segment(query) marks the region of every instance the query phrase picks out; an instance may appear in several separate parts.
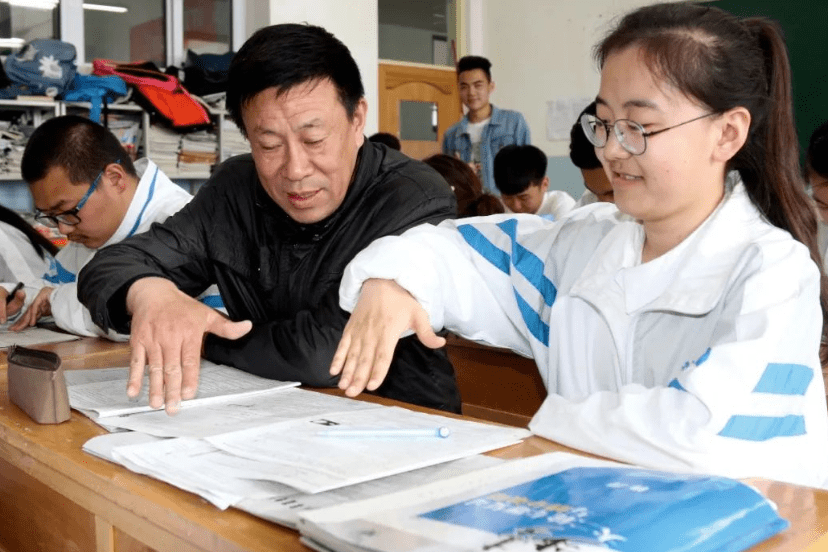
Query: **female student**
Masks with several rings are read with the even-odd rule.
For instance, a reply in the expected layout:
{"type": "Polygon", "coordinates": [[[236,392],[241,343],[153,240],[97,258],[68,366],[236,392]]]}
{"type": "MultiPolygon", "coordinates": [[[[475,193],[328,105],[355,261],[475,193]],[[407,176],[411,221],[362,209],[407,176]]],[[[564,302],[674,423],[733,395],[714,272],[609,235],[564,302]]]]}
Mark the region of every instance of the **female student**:
{"type": "Polygon", "coordinates": [[[477,175],[469,165],[458,158],[444,154],[435,154],[422,160],[440,173],[453,190],[457,199],[457,214],[459,218],[503,213],[505,209],[499,199],[485,190],[482,183],[477,175]]]}
{"type": "MultiPolygon", "coordinates": [[[[20,282],[27,284],[38,281],[48,270],[57,249],[51,242],[32,228],[29,224],[13,211],[0,205],[0,282],[6,283],[3,287],[7,293],[0,294],[4,298],[20,282]]],[[[7,322],[6,303],[4,299],[0,304],[0,324],[7,322]]],[[[10,310],[18,311],[20,306],[10,305],[10,310]]],[[[21,305],[23,292],[18,292],[17,296],[21,298],[21,305]]]]}
{"type": "Polygon", "coordinates": [[[815,215],[799,174],[790,95],[790,70],[779,28],[764,19],[741,20],[717,8],[692,2],[647,6],[628,14],[595,50],[602,74],[595,117],[584,117],[584,126],[612,183],[616,205],[594,204],[576,210],[559,222],[504,215],[417,227],[399,237],[383,238],[354,258],[340,289],[342,307],[354,311],[330,368],[349,395],[380,385],[399,335],[412,328],[427,346],[444,343],[431,330],[445,327],[468,338],[512,349],[535,358],[550,394],[528,427],[536,433],[577,449],[649,467],[708,472],[736,477],[760,476],[818,487],[828,477],[828,414],[819,356],[825,300],[825,280],[817,262],[815,215]]]}

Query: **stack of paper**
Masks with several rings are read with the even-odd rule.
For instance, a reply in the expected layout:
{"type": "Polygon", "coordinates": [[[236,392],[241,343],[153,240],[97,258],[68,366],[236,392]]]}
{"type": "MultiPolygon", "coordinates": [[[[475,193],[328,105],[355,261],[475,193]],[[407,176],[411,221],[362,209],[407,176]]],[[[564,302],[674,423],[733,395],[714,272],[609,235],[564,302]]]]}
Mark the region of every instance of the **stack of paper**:
{"type": "Polygon", "coordinates": [[[214,132],[203,131],[191,132],[183,135],[181,145],[181,149],[178,159],[178,168],[180,176],[202,176],[209,175],[212,165],[216,164],[217,154],[217,136],[214,132]]]}
{"type": "Polygon", "coordinates": [[[14,332],[8,331],[8,327],[14,323],[14,320],[10,320],[6,325],[0,325],[0,349],[5,349],[14,345],[26,347],[39,344],[78,340],[79,336],[62,332],[54,331],[46,328],[38,327],[30,327],[18,332],[14,332]]]}
{"type": "Polygon", "coordinates": [[[175,132],[160,125],[153,125],[149,127],[148,136],[148,146],[149,152],[147,156],[167,175],[174,174],[177,172],[178,155],[180,148],[181,136],[175,132]]]}
{"type": "Polygon", "coordinates": [[[521,551],[554,550],[558,552],[593,551],[665,552],[742,551],[784,530],[789,524],[778,516],[774,505],[749,486],[728,478],[654,471],[563,453],[552,453],[505,463],[405,491],[299,513],[299,527],[305,543],[317,550],[364,551],[521,551]]]}
{"type": "Polygon", "coordinates": [[[230,118],[223,118],[221,123],[222,141],[222,161],[234,156],[250,152],[250,146],[248,141],[242,134],[237,125],[230,118]]]}
{"type": "Polygon", "coordinates": [[[136,401],[125,398],[127,368],[66,372],[71,405],[110,430],[133,430],[125,435],[116,433],[95,438],[84,445],[84,450],[204,497],[220,508],[235,505],[259,516],[289,524],[295,523],[296,512],[309,507],[328,505],[418,485],[493,463],[477,454],[513,444],[530,435],[526,429],[490,425],[293,388],[296,384],[269,380],[202,360],[198,398],[182,402],[180,412],[174,416],[148,408],[145,389],[136,401]],[[442,427],[447,437],[438,436],[434,429],[442,427]]]}

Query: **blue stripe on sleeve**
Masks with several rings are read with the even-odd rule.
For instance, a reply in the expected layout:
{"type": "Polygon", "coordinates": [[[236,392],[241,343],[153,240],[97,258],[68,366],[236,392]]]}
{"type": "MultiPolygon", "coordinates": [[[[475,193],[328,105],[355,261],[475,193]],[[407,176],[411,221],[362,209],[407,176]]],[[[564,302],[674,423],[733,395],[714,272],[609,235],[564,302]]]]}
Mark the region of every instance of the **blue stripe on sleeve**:
{"type": "MultiPolygon", "coordinates": [[[[530,282],[537,290],[546,305],[550,306],[554,303],[557,291],[553,283],[543,274],[544,266],[542,260],[516,241],[516,220],[511,219],[497,225],[510,237],[512,244],[512,256],[495,245],[476,228],[469,224],[458,225],[458,230],[463,238],[473,249],[494,266],[505,274],[510,275],[512,266],[530,282]]],[[[549,340],[549,325],[545,323],[541,315],[531,307],[530,303],[523,298],[517,290],[513,287],[518,308],[530,334],[547,347],[549,340]]]]}
{"type": "Polygon", "coordinates": [[[549,338],[549,325],[542,320],[538,313],[533,310],[525,300],[521,296],[515,289],[515,295],[518,307],[530,333],[545,346],[548,346],[549,338]]]}
{"type": "Polygon", "coordinates": [[[804,395],[814,375],[812,369],[807,366],[799,364],[792,364],[770,363],[766,368],[759,381],[753,391],[756,393],[768,393],[784,395],[804,395]]]}
{"type": "Polygon", "coordinates": [[[798,415],[792,415],[777,417],[733,415],[719,434],[720,436],[752,441],[765,441],[777,437],[785,437],[802,435],[806,433],[804,416],[798,415]]]}
{"type": "Polygon", "coordinates": [[[516,234],[517,222],[514,218],[496,225],[505,233],[509,236],[512,242],[512,262],[516,269],[539,291],[543,298],[546,305],[550,306],[554,303],[556,296],[556,289],[553,283],[544,274],[544,266],[543,261],[534,254],[517,242],[516,234]]]}
{"type": "Polygon", "coordinates": [[[219,295],[208,295],[210,296],[205,296],[200,299],[202,303],[210,307],[218,309],[226,307],[225,306],[222,299],[219,295]]]}
{"type": "Polygon", "coordinates": [[[668,387],[674,388],[681,391],[686,392],[686,390],[675,377],[668,385],[668,387]]]}
{"type": "Polygon", "coordinates": [[[510,262],[508,254],[494,245],[477,229],[467,224],[458,226],[458,230],[467,243],[476,251],[493,265],[506,274],[510,274],[510,262]]]}
{"type": "Polygon", "coordinates": [[[42,279],[54,284],[62,284],[71,283],[76,281],[76,275],[68,270],[59,262],[55,261],[53,266],[51,266],[48,272],[42,276],[42,279]]]}

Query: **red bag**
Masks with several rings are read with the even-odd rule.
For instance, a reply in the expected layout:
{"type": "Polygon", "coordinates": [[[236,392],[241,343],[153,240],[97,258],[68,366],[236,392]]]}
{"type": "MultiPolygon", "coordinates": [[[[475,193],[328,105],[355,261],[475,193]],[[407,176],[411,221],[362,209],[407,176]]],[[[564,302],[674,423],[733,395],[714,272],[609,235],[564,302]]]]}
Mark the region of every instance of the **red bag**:
{"type": "Polygon", "coordinates": [[[132,63],[122,64],[108,59],[94,59],[92,72],[96,75],[117,75],[130,85],[134,87],[139,97],[135,99],[146,104],[145,108],[160,115],[176,129],[185,130],[211,125],[210,117],[204,106],[183,88],[176,77],[155,70],[143,63],[132,63]]]}

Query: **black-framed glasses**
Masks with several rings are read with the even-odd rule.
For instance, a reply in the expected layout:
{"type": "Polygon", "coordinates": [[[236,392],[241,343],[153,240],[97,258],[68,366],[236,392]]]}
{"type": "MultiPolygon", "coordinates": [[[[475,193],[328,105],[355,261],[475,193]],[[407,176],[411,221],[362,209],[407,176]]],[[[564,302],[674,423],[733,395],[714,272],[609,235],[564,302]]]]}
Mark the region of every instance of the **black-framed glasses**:
{"type": "MultiPolygon", "coordinates": [[[[78,214],[97,187],[105,169],[102,169],[85,194],[78,202],[75,207],[66,211],[52,215],[46,214],[39,210],[36,210],[34,219],[48,227],[57,228],[60,223],[69,226],[75,226],[80,224],[81,220],[78,214]]],[[[117,159],[114,163],[119,164],[121,159],[117,159]]]]}
{"type": "Polygon", "coordinates": [[[591,114],[583,114],[580,120],[581,126],[588,140],[597,148],[605,147],[609,138],[610,128],[614,131],[615,136],[622,148],[633,155],[641,155],[646,151],[647,143],[647,138],[704,118],[713,115],[713,111],[672,126],[650,132],[646,132],[642,125],[629,119],[618,119],[613,123],[609,123],[591,114]]]}

